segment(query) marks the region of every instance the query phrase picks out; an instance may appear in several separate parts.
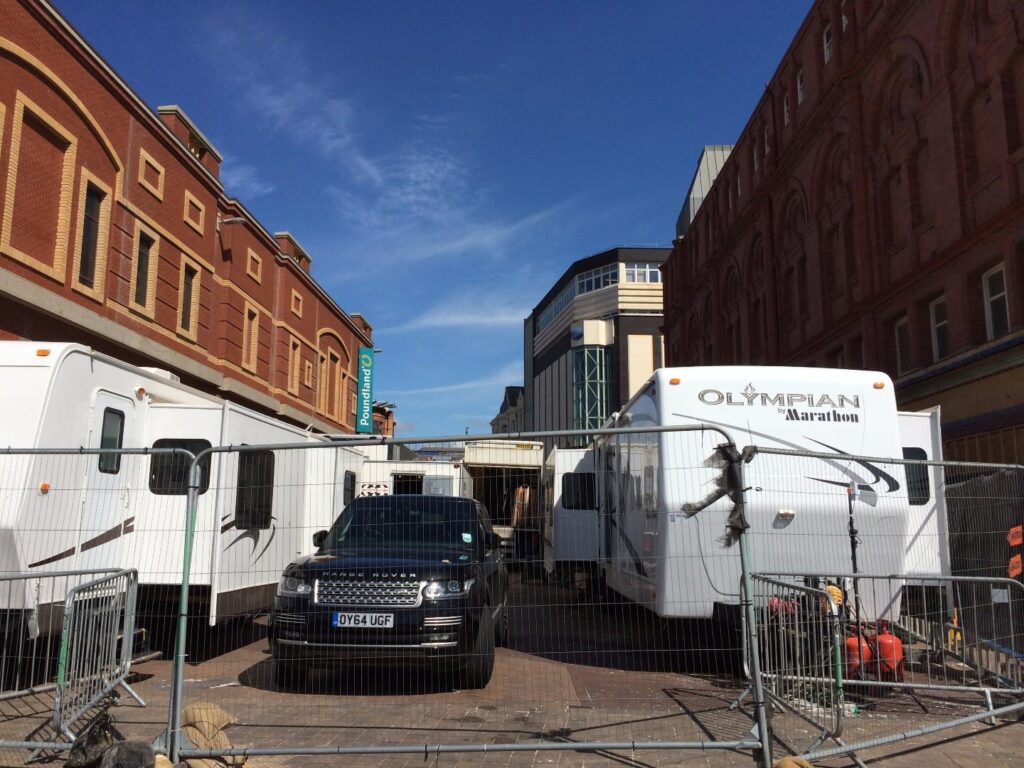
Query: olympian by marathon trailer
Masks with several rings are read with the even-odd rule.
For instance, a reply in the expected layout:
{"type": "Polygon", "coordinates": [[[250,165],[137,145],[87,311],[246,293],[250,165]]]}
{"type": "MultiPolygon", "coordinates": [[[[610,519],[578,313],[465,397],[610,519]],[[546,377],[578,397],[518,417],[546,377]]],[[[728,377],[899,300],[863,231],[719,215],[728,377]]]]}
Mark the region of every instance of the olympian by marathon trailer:
{"type": "MultiPolygon", "coordinates": [[[[886,374],[868,371],[771,367],[698,367],[660,369],[610,422],[620,428],[679,425],[717,427],[731,436],[737,447],[752,446],[829,454],[835,458],[760,456],[744,466],[753,571],[784,571],[823,574],[851,571],[851,552],[848,544],[848,487],[855,482],[859,495],[859,571],[878,574],[930,573],[947,568],[940,541],[946,529],[932,490],[922,496],[920,476],[911,495],[904,467],[898,464],[879,465],[843,458],[847,455],[904,458],[893,386],[886,374]],[[934,513],[911,511],[916,502],[934,513]]],[[[607,588],[668,618],[707,618],[730,613],[737,600],[740,568],[738,547],[723,549],[719,543],[732,505],[727,497],[692,515],[685,509],[706,497],[723,470],[705,463],[724,438],[714,430],[688,432],[633,433],[601,437],[597,441],[597,489],[602,527],[600,561],[607,588]]],[[[879,615],[901,597],[895,587],[892,593],[862,596],[864,613],[879,615]]]]}

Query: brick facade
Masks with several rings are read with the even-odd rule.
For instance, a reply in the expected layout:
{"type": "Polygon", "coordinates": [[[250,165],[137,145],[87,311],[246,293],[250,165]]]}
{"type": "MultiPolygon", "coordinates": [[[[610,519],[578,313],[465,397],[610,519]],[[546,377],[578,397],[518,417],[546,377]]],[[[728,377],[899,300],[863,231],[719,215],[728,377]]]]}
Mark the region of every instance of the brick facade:
{"type": "Polygon", "coordinates": [[[947,458],[1024,462],[1024,4],[976,0],[818,0],[804,21],[692,223],[678,238],[664,270],[667,354],[670,364],[787,364],[882,369],[894,376],[902,409],[941,405],[947,458]]]}
{"type": "Polygon", "coordinates": [[[186,382],[297,423],[332,432],[354,432],[353,396],[358,346],[372,346],[372,329],[361,316],[343,311],[310,276],[310,257],[290,233],[268,233],[238,201],[227,196],[219,180],[220,155],[177,106],[151,111],[53,9],[40,0],[0,0],[0,265],[0,339],[79,341],[131,362],[173,369],[186,382]]]}

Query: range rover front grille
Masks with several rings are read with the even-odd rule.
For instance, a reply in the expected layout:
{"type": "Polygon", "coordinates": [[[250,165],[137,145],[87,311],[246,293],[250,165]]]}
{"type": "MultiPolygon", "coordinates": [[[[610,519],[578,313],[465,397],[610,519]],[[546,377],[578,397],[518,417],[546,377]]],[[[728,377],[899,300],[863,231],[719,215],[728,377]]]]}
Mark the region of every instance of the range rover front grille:
{"type": "Polygon", "coordinates": [[[314,603],[322,605],[383,608],[394,607],[417,607],[421,604],[423,583],[419,581],[395,580],[381,581],[353,579],[317,580],[314,586],[314,603]]]}

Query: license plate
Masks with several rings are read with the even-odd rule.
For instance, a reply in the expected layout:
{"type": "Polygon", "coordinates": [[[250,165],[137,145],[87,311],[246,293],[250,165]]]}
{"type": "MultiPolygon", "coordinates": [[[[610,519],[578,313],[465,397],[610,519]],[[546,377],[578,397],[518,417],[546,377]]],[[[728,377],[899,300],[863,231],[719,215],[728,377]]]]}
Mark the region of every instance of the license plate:
{"type": "Polygon", "coordinates": [[[394,614],[334,612],[332,618],[332,627],[339,628],[353,627],[387,629],[394,627],[394,614]]]}

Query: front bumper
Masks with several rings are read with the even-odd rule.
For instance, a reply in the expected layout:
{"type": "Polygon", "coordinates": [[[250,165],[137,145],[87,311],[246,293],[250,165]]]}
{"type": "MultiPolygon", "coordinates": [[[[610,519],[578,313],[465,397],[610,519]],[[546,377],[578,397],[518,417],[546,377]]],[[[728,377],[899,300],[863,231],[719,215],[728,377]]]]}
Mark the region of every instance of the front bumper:
{"type": "Polygon", "coordinates": [[[278,597],[270,628],[271,642],[275,659],[301,661],[341,662],[349,660],[404,661],[429,661],[465,654],[479,628],[480,610],[469,607],[463,600],[441,601],[412,608],[351,608],[343,606],[324,606],[313,604],[310,600],[278,597]],[[334,614],[341,612],[374,613],[390,613],[395,617],[391,628],[336,627],[331,624],[334,614]]]}

